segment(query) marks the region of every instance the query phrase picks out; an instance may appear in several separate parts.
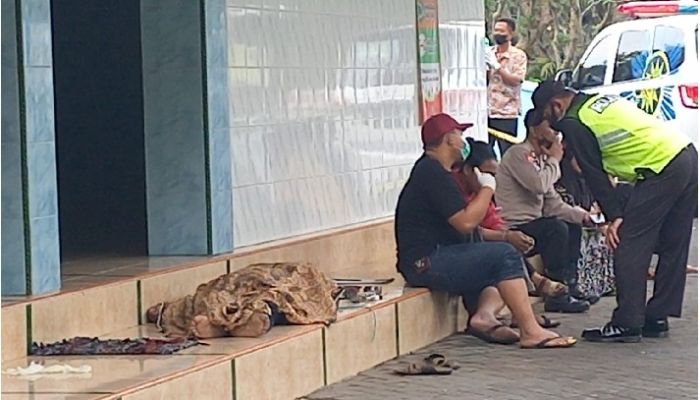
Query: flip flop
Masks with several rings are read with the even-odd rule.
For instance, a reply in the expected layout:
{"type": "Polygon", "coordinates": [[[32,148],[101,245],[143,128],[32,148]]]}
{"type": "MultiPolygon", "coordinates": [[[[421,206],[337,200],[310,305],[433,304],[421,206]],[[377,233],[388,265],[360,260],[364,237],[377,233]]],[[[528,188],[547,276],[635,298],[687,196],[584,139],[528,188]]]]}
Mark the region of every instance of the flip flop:
{"type": "MultiPolygon", "coordinates": [[[[542,320],[542,324],[538,322],[541,327],[547,329],[555,328],[561,325],[561,322],[554,320],[549,319],[547,316],[543,315],[539,315],[539,316],[542,320]]],[[[514,329],[518,329],[519,327],[518,323],[516,321],[512,321],[510,325],[510,328],[514,329]]]]}
{"type": "Polygon", "coordinates": [[[498,338],[493,335],[495,331],[501,328],[508,328],[508,326],[504,324],[499,324],[491,327],[484,331],[480,331],[473,328],[471,326],[466,329],[465,333],[472,336],[476,337],[488,343],[494,344],[509,345],[514,344],[520,340],[516,338],[508,339],[504,339],[498,338]]]}
{"type": "Polygon", "coordinates": [[[568,293],[568,287],[562,283],[551,280],[543,276],[536,288],[536,293],[544,297],[551,297],[568,293]]]}
{"type": "Polygon", "coordinates": [[[424,361],[431,363],[436,366],[449,368],[453,370],[456,370],[460,368],[460,365],[456,362],[449,360],[442,354],[434,353],[424,358],[424,361]]]}
{"type": "Polygon", "coordinates": [[[423,362],[415,363],[409,363],[403,369],[394,370],[394,373],[400,375],[449,375],[453,372],[452,368],[443,367],[437,366],[432,363],[424,360],[423,362]]]}
{"type": "Polygon", "coordinates": [[[565,338],[560,336],[553,337],[545,339],[533,346],[526,346],[520,345],[521,349],[552,349],[565,348],[569,348],[573,346],[577,343],[576,339],[572,337],[567,337],[567,339],[574,339],[566,344],[549,344],[555,340],[565,338]]]}

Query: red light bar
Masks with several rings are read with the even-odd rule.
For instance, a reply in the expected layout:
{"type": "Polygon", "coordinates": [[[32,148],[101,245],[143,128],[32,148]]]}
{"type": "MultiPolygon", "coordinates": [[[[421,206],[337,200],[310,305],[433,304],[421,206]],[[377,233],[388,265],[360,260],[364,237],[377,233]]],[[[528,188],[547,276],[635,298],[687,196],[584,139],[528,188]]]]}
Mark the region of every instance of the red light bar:
{"type": "Polygon", "coordinates": [[[629,15],[633,17],[649,17],[673,15],[686,14],[697,14],[698,10],[697,3],[696,1],[635,1],[627,3],[618,6],[618,12],[629,15]]]}

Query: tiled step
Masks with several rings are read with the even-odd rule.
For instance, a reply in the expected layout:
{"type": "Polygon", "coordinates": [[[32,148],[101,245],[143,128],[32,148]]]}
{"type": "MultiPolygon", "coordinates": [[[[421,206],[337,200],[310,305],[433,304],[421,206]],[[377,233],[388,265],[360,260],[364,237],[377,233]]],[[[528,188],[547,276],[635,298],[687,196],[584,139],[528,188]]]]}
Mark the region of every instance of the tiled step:
{"type": "MultiPolygon", "coordinates": [[[[45,364],[67,363],[76,367],[86,363],[94,368],[90,379],[53,380],[46,379],[30,382],[7,376],[2,377],[3,397],[32,393],[36,396],[61,396],[76,393],[79,399],[237,399],[292,399],[310,393],[324,385],[336,382],[388,360],[434,342],[456,331],[466,321],[458,300],[442,294],[432,294],[424,289],[399,289],[389,292],[384,300],[360,309],[342,311],[337,322],[328,327],[318,325],[276,327],[260,338],[225,338],[207,341],[212,345],[190,348],[171,356],[53,357],[49,358],[29,357],[3,363],[3,368],[24,366],[33,360],[42,360],[45,364]]],[[[142,325],[107,334],[102,337],[159,336],[154,327],[142,325]]]]}

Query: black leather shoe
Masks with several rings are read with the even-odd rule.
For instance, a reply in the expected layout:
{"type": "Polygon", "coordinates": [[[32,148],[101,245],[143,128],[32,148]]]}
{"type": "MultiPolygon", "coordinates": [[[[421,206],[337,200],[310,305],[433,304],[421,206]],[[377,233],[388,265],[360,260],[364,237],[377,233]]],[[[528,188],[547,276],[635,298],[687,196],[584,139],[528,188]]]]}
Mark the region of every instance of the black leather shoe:
{"type": "Polygon", "coordinates": [[[644,337],[655,338],[664,338],[668,337],[669,333],[669,326],[667,317],[662,319],[646,320],[644,327],[642,329],[642,334],[644,337]]]}
{"type": "Polygon", "coordinates": [[[578,300],[567,294],[554,297],[550,297],[545,300],[545,312],[556,313],[582,313],[588,310],[590,306],[588,302],[578,300]]]}
{"type": "Polygon", "coordinates": [[[610,342],[633,343],[641,342],[642,328],[624,328],[616,325],[610,322],[601,328],[597,328],[587,329],[582,332],[582,338],[589,341],[596,342],[610,342]]]}
{"type": "Polygon", "coordinates": [[[597,303],[600,299],[600,297],[595,295],[586,295],[581,292],[576,288],[574,287],[569,289],[569,294],[576,299],[582,301],[586,301],[591,305],[593,305],[597,303]]]}

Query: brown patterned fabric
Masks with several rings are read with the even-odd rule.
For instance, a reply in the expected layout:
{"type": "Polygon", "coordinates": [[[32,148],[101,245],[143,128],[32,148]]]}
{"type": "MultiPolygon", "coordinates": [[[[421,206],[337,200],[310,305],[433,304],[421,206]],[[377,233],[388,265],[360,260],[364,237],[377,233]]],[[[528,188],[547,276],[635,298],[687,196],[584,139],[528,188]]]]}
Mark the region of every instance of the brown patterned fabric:
{"type": "MultiPolygon", "coordinates": [[[[205,316],[212,328],[222,330],[226,335],[254,337],[261,335],[271,327],[270,317],[272,313],[270,304],[274,304],[290,324],[308,324],[321,323],[328,324],[336,320],[337,307],[333,297],[338,291],[335,283],[311,265],[296,263],[268,263],[251,265],[242,269],[219,277],[207,283],[200,285],[193,296],[189,295],[172,303],[166,303],[160,312],[159,324],[166,334],[178,336],[198,336],[193,328],[195,317],[205,316]]],[[[161,305],[156,305],[149,310],[150,313],[161,305]]]]}

